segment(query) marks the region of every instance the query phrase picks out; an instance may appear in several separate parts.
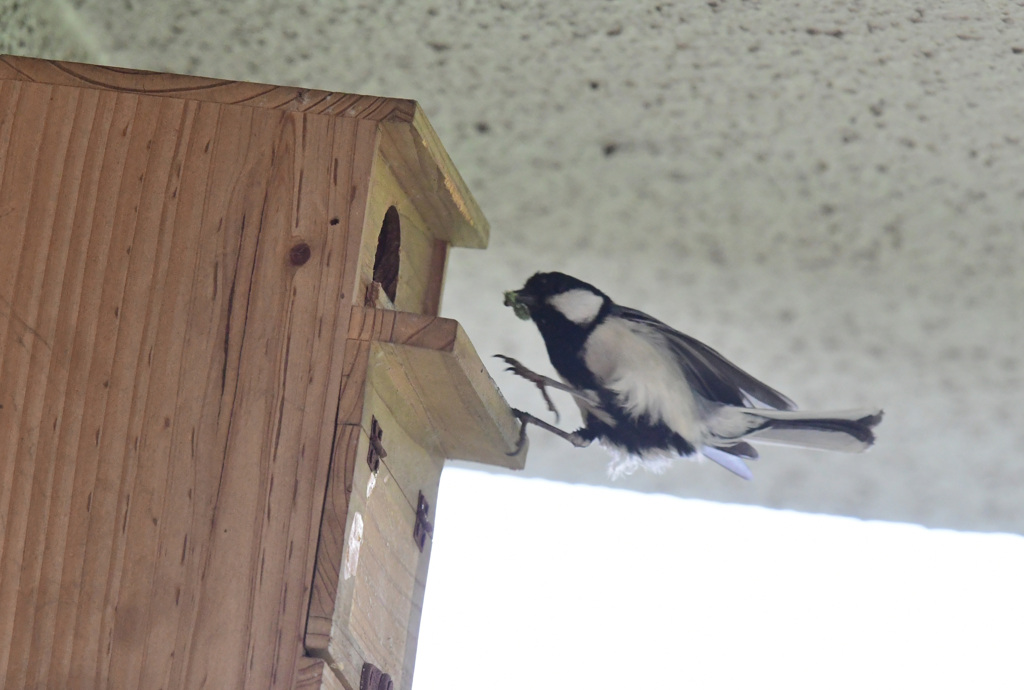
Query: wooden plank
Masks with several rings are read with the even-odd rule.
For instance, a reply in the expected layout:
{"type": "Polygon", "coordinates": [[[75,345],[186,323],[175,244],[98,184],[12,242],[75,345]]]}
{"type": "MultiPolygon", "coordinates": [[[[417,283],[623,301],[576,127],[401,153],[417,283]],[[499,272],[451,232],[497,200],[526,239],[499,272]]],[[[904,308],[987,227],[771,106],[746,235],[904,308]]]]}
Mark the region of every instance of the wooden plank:
{"type": "MultiPolygon", "coordinates": [[[[22,307],[14,301],[19,298],[32,300],[32,284],[42,267],[20,259],[30,212],[30,203],[12,204],[0,214],[0,251],[4,257],[18,257],[19,265],[0,274],[0,356],[4,359],[0,372],[0,382],[11,382],[0,389],[0,513],[5,525],[4,539],[0,544],[0,556],[21,548],[24,531],[26,492],[24,460],[18,461],[20,427],[32,348],[36,342],[30,314],[21,315],[22,307]]],[[[23,89],[19,86],[5,88],[5,100],[0,103],[3,110],[2,125],[4,136],[1,141],[10,162],[4,165],[0,182],[0,199],[30,199],[37,166],[35,154],[41,146],[46,120],[39,113],[44,113],[51,90],[43,88],[23,89]]],[[[18,571],[0,569],[0,610],[12,611],[16,594],[18,571]]],[[[12,633],[13,619],[0,620],[0,662],[5,660],[12,633]]]]}
{"type": "Polygon", "coordinates": [[[375,343],[374,350],[361,346],[373,365],[371,371],[388,371],[394,383],[393,393],[387,400],[388,405],[409,409],[402,417],[410,424],[421,424],[416,433],[425,445],[447,458],[471,460],[513,468],[522,468],[527,450],[525,444],[518,454],[509,457],[518,440],[518,423],[459,324],[452,320],[439,317],[353,307],[349,335],[352,340],[375,343]]]}
{"type": "MultiPolygon", "coordinates": [[[[167,676],[166,687],[182,687],[193,658],[193,630],[203,614],[204,568],[212,556],[208,533],[218,505],[226,431],[225,400],[233,400],[235,378],[229,377],[228,358],[239,333],[229,331],[229,316],[236,307],[234,287],[248,268],[240,261],[239,234],[244,232],[245,199],[252,153],[253,110],[203,105],[199,114],[211,113],[216,119],[213,131],[196,130],[191,164],[206,181],[182,186],[180,193],[193,197],[200,208],[192,210],[191,224],[180,224],[187,243],[182,245],[182,255],[194,269],[183,266],[177,271],[184,294],[181,361],[178,377],[172,369],[164,375],[177,392],[169,454],[174,459],[167,481],[164,509],[166,516],[159,539],[159,554],[151,590],[162,615],[150,617],[162,621],[149,632],[148,647],[154,651],[141,677],[155,680],[167,676]],[[176,652],[168,659],[155,658],[157,650],[170,647],[176,652]]],[[[245,309],[244,299],[239,299],[238,309],[245,309]]]]}
{"type": "MultiPolygon", "coordinates": [[[[39,415],[41,431],[35,451],[37,487],[34,498],[43,498],[42,502],[29,510],[37,520],[32,523],[36,541],[32,544],[26,543],[25,554],[39,558],[39,570],[27,579],[39,582],[33,607],[28,596],[19,602],[14,625],[24,644],[31,643],[31,656],[20,650],[12,656],[24,655],[29,665],[24,671],[16,671],[15,675],[26,674],[26,687],[45,686],[44,679],[38,675],[43,666],[32,659],[45,659],[50,652],[60,584],[60,568],[68,517],[66,508],[70,493],[71,477],[65,464],[56,461],[54,449],[58,442],[64,419],[62,408],[69,383],[68,356],[74,333],[76,300],[73,290],[85,269],[83,236],[73,231],[81,218],[80,210],[59,204],[53,222],[53,231],[43,285],[55,292],[40,296],[43,304],[60,303],[56,310],[41,310],[37,327],[50,341],[49,370],[42,376],[30,375],[40,389],[45,388],[45,399],[39,415]],[[52,326],[44,324],[48,315],[54,317],[52,326]]],[[[97,147],[88,140],[72,136],[64,156],[65,166],[56,198],[78,198],[82,207],[88,207],[95,196],[98,177],[81,174],[97,157],[97,147]]],[[[90,129],[97,114],[98,94],[79,94],[72,130],[90,129]]]]}
{"type": "MultiPolygon", "coordinates": [[[[405,540],[411,536],[404,505],[393,495],[391,506],[392,517],[390,539],[385,532],[385,543],[391,556],[401,552],[403,546],[408,550],[404,560],[398,559],[384,568],[392,581],[396,580],[395,573],[401,573],[404,578],[390,588],[374,587],[365,603],[357,597],[363,590],[354,591],[350,617],[353,636],[369,634],[374,630],[389,630],[386,624],[378,620],[383,616],[394,623],[386,656],[374,656],[372,649],[366,652],[381,663],[387,663],[397,688],[411,688],[415,664],[419,630],[433,539],[428,535],[418,559],[405,540]],[[361,627],[365,616],[371,627],[361,627]],[[397,623],[404,625],[404,640],[402,632],[397,623]]],[[[440,476],[444,465],[444,456],[421,449],[420,433],[405,410],[388,404],[387,399],[394,399],[394,381],[387,370],[372,365],[367,404],[368,414],[375,416],[384,434],[383,443],[389,455],[380,461],[394,480],[394,486],[404,497],[405,505],[412,509],[412,523],[414,527],[420,494],[428,503],[428,519],[432,524],[436,511],[440,476]]],[[[379,582],[384,575],[370,571],[370,582],[379,582]]],[[[372,531],[367,530],[367,539],[372,538],[372,531]]]]}
{"type": "Polygon", "coordinates": [[[410,631],[410,622],[419,622],[430,542],[421,554],[412,537],[415,520],[415,497],[410,504],[409,495],[422,491],[435,504],[442,460],[431,456],[410,437],[379,399],[371,395],[367,408],[385,430],[384,442],[388,455],[374,476],[365,460],[369,446],[367,431],[360,426],[346,425],[342,435],[347,440],[344,470],[333,476],[327,501],[336,508],[325,508],[325,521],[332,521],[321,529],[321,551],[318,557],[318,605],[311,604],[311,624],[306,637],[306,646],[310,653],[324,659],[345,682],[357,688],[362,663],[371,662],[392,676],[397,687],[410,687],[416,631],[410,631]],[[399,478],[415,484],[402,486],[399,478]]]}
{"type": "Polygon", "coordinates": [[[389,456],[381,461],[386,466],[414,512],[418,503],[418,495],[422,492],[431,507],[431,514],[436,503],[439,478],[444,466],[444,456],[423,448],[419,419],[413,419],[409,416],[410,408],[393,404],[394,399],[403,397],[393,395],[394,380],[374,364],[371,368],[371,378],[367,396],[364,429],[368,429],[374,415],[385,436],[385,449],[395,447],[400,451],[395,455],[388,450],[389,456]],[[404,450],[416,446],[415,454],[404,450]],[[416,461],[410,461],[409,457],[415,457],[416,461]]]}
{"type": "MultiPolygon", "coordinates": [[[[416,506],[410,505],[402,488],[391,473],[390,468],[382,463],[373,489],[365,504],[363,539],[356,571],[349,580],[352,584],[352,603],[350,616],[343,626],[363,651],[366,659],[391,675],[397,688],[411,688],[412,667],[405,669],[406,649],[420,559],[429,559],[429,544],[421,554],[413,539],[416,506]]],[[[398,426],[386,415],[381,421],[392,441],[389,452],[392,463],[429,463],[429,457],[415,445],[402,445],[394,442],[398,426]]],[[[432,487],[424,487],[435,494],[439,471],[432,487]]],[[[339,637],[332,639],[331,650],[339,646],[339,637]]]]}
{"type": "MultiPolygon", "coordinates": [[[[322,292],[319,314],[329,314],[330,318],[320,317],[316,323],[316,352],[322,365],[301,373],[309,377],[306,383],[314,393],[306,402],[307,407],[320,411],[320,415],[308,417],[308,434],[318,439],[315,448],[317,463],[305,535],[302,601],[304,607],[294,628],[299,646],[306,640],[306,622],[323,596],[322,578],[319,573],[318,546],[331,542],[331,529],[323,530],[322,517],[329,526],[332,516],[345,515],[345,479],[341,481],[342,495],[328,494],[329,472],[337,468],[343,477],[349,476],[349,467],[338,467],[334,461],[348,446],[338,422],[350,359],[348,347],[338,345],[347,341],[350,311],[344,307],[355,297],[356,271],[361,235],[351,229],[362,228],[379,133],[372,123],[334,120],[334,147],[331,160],[326,162],[331,183],[327,213],[328,224],[323,226],[328,239],[321,254],[322,270],[332,278],[329,289],[322,292]],[[321,372],[326,386],[317,386],[317,377],[321,372]]],[[[311,444],[305,447],[307,453],[315,452],[311,444]]],[[[296,544],[303,533],[295,533],[296,544]]],[[[336,589],[329,595],[332,603],[336,589]]]]}
{"type": "Polygon", "coordinates": [[[436,317],[356,307],[352,311],[339,416],[340,428],[325,507],[306,645],[309,652],[322,658],[347,682],[358,683],[357,670],[368,660],[396,677],[396,685],[410,682],[426,572],[426,560],[417,560],[404,539],[410,537],[420,491],[435,506],[437,484],[447,450],[457,457],[465,450],[515,467],[524,457],[508,458],[517,437],[517,424],[456,322],[436,317]],[[367,463],[368,432],[375,417],[385,432],[384,445],[388,454],[372,484],[367,463]],[[354,564],[369,563],[356,578],[354,564]],[[358,559],[352,559],[358,541],[358,559]],[[487,412],[475,409],[486,404],[487,412]]]}
{"type": "Polygon", "coordinates": [[[0,389],[0,573],[0,600],[10,615],[0,616],[0,683],[6,687],[200,687],[290,687],[298,667],[342,377],[354,272],[345,275],[359,241],[346,228],[361,228],[377,134],[374,122],[76,87],[0,81],[0,151],[6,152],[0,197],[0,248],[10,260],[0,270],[0,389]],[[298,241],[309,244],[311,259],[301,267],[289,263],[289,251],[298,241]]]}
{"type": "MultiPolygon", "coordinates": [[[[146,602],[139,648],[135,655],[125,658],[121,644],[112,654],[111,675],[143,687],[168,687],[180,654],[164,655],[157,650],[175,649],[176,631],[189,609],[189,523],[173,516],[196,516],[191,498],[197,467],[194,424],[180,422],[197,418],[197,396],[162,397],[158,395],[147,396],[143,430],[137,439],[142,449],[132,488],[133,495],[152,499],[153,510],[163,503],[158,525],[144,526],[151,533],[149,545],[131,549],[117,598],[146,602]],[[158,462],[158,458],[188,458],[189,462],[158,462]],[[149,562],[140,556],[148,553],[149,562]]],[[[197,314],[206,313],[197,306],[196,292],[210,293],[207,286],[198,284],[209,268],[199,259],[209,220],[204,222],[203,209],[209,183],[224,174],[223,146],[217,156],[206,144],[217,136],[218,120],[224,117],[227,127],[235,123],[220,108],[190,103],[191,119],[184,130],[177,155],[188,174],[171,177],[169,193],[178,200],[174,214],[164,219],[171,244],[170,254],[185,260],[169,264],[159,305],[159,326],[154,338],[145,342],[151,391],[177,391],[187,372],[204,372],[192,348],[202,342],[206,367],[211,365],[210,340],[194,338],[197,314]]],[[[137,531],[129,534],[130,543],[146,538],[137,531]]],[[[244,133],[249,123],[234,129],[244,133]]],[[[135,501],[134,508],[139,510],[142,501],[135,501]]]]}
{"type": "MultiPolygon", "coordinates": [[[[128,160],[140,159],[141,187],[132,190],[131,239],[125,250],[128,260],[123,284],[113,284],[103,305],[114,305],[110,329],[117,333],[114,357],[108,377],[111,392],[99,431],[97,483],[117,488],[124,501],[109,499],[112,518],[90,521],[84,575],[96,596],[82,598],[76,623],[83,636],[88,629],[96,647],[86,646],[81,658],[95,655],[95,667],[79,666],[84,677],[107,678],[113,656],[112,685],[135,684],[143,651],[137,643],[136,626],[144,625],[144,608],[126,604],[148,602],[140,597],[115,595],[122,582],[137,584],[135,564],[151,561],[163,495],[164,467],[148,482],[132,486],[150,455],[136,451],[133,440],[141,438],[140,448],[149,444],[148,429],[166,429],[166,415],[147,409],[152,369],[147,355],[157,343],[175,343],[161,318],[159,297],[163,292],[171,243],[168,218],[173,218],[177,200],[166,195],[175,165],[162,164],[173,159],[180,165],[179,132],[191,125],[192,113],[185,113],[184,103],[158,102],[146,98],[137,110],[128,160]],[[152,111],[152,127],[140,127],[143,117],[152,111]],[[110,523],[122,526],[119,538],[110,534],[110,523]],[[119,629],[130,631],[124,640],[114,638],[119,629]],[[104,601],[102,608],[89,602],[104,601]]],[[[94,505],[108,505],[103,492],[94,492],[94,505]]]]}
{"type": "Polygon", "coordinates": [[[428,226],[437,233],[436,237],[447,241],[454,246],[485,248],[489,240],[489,224],[453,163],[422,109],[417,106],[411,123],[391,121],[382,123],[381,153],[394,173],[398,184],[406,196],[416,205],[428,226]]]}
{"type": "Polygon", "coordinates": [[[393,306],[404,311],[437,315],[436,307],[439,302],[440,285],[433,284],[436,277],[429,272],[435,268],[435,229],[430,227],[421,215],[418,206],[407,195],[407,191],[401,187],[387,160],[378,152],[363,231],[364,242],[360,252],[359,274],[362,285],[368,286],[372,280],[375,255],[382,222],[388,207],[395,206],[399,214],[401,235],[400,262],[396,299],[393,306]]]}
{"type": "Polygon", "coordinates": [[[363,660],[374,661],[408,688],[427,564],[411,539],[419,491],[433,503],[445,453],[503,454],[515,440],[517,425],[458,326],[447,319],[351,308],[362,303],[367,250],[376,248],[360,231],[376,222],[365,210],[395,204],[402,208],[405,291],[397,306],[437,312],[448,245],[435,235],[478,246],[486,242],[486,224],[433,133],[413,102],[16,58],[0,58],[0,318],[0,611],[0,678],[4,687],[291,687],[295,682],[356,685],[363,660]],[[367,428],[374,413],[388,426],[389,456],[372,482],[365,460],[367,428]],[[367,547],[344,575],[355,514],[362,518],[367,547]],[[304,653],[304,644],[329,662],[331,673],[304,653]],[[308,261],[290,260],[299,243],[308,248],[308,261]],[[463,406],[481,403],[488,408],[474,417],[463,406]]]}
{"type": "Polygon", "coordinates": [[[302,657],[299,662],[293,687],[294,690],[352,690],[344,685],[323,660],[309,657],[302,657]]]}
{"type": "Polygon", "coordinates": [[[425,301],[422,313],[429,315],[438,315],[440,312],[450,244],[442,240],[435,240],[429,263],[428,280],[426,288],[425,301]]]}
{"type": "Polygon", "coordinates": [[[0,80],[18,80],[50,85],[70,86],[87,89],[100,89],[226,104],[352,118],[375,122],[382,121],[413,122],[416,117],[416,103],[409,100],[330,92],[299,87],[277,86],[204,77],[153,72],[142,70],[4,55],[0,57],[0,80]]]}
{"type": "MultiPolygon", "coordinates": [[[[78,586],[64,587],[61,573],[84,552],[84,544],[73,536],[86,522],[71,520],[72,487],[76,477],[75,464],[63,461],[77,446],[85,407],[84,390],[96,333],[82,317],[95,313],[101,276],[99,271],[88,271],[106,254],[112,227],[100,219],[107,217],[104,209],[98,209],[97,199],[105,185],[117,185],[124,152],[123,139],[108,146],[114,129],[128,122],[113,93],[79,100],[83,111],[94,110],[93,117],[79,123],[88,131],[85,157],[78,172],[81,178],[74,204],[61,204],[61,213],[71,213],[70,232],[56,322],[57,328],[52,341],[52,356],[46,401],[39,422],[47,432],[35,450],[36,461],[53,462],[50,510],[46,520],[47,531],[37,608],[41,614],[32,631],[34,654],[41,664],[51,657],[61,609],[73,608],[79,594],[78,586]]],[[[0,397],[15,389],[4,376],[0,381],[0,397]]],[[[19,198],[0,191],[0,198],[19,198]]],[[[5,226],[0,235],[8,235],[11,229],[5,226]]],[[[54,243],[54,251],[59,252],[59,243],[54,243]]],[[[5,563],[12,556],[3,554],[5,563]]]]}
{"type": "Polygon", "coordinates": [[[341,424],[338,429],[334,445],[335,462],[331,465],[324,504],[307,625],[304,643],[309,652],[330,662],[337,673],[354,664],[340,658],[331,658],[327,653],[333,630],[335,613],[339,603],[338,590],[345,553],[346,539],[352,528],[353,512],[350,507],[356,465],[359,457],[365,457],[368,441],[360,426],[351,424],[341,424]]]}
{"type": "MultiPolygon", "coordinates": [[[[132,224],[125,224],[115,227],[116,208],[109,206],[92,216],[94,232],[85,255],[85,265],[94,269],[83,272],[82,297],[77,306],[77,318],[84,321],[75,332],[76,345],[71,348],[69,369],[75,378],[66,385],[75,399],[87,390],[94,393],[92,404],[86,405],[74,400],[71,405],[75,411],[69,431],[74,437],[73,446],[87,448],[82,457],[77,459],[76,480],[87,481],[87,477],[95,478],[97,457],[93,451],[98,444],[96,418],[105,409],[109,363],[113,357],[113,337],[104,342],[96,338],[100,316],[100,302],[107,276],[123,280],[127,256],[124,251],[126,234],[131,232],[132,224]],[[78,436],[79,429],[83,429],[86,436],[78,436]]],[[[137,104],[134,96],[101,99],[112,117],[101,118],[101,136],[106,141],[101,155],[91,159],[99,168],[103,183],[116,190],[124,180],[132,124],[137,104]],[[102,119],[110,126],[111,136],[107,138],[102,119]]],[[[70,522],[68,543],[72,562],[78,557],[84,558],[85,533],[88,528],[88,518],[70,522]]],[[[11,659],[6,667],[8,684],[18,688],[26,679],[21,676],[28,661],[11,659]]],[[[30,476],[37,452],[37,448],[23,447],[17,455],[30,476]]],[[[0,376],[0,386],[8,392],[22,390],[17,377],[0,376]]],[[[81,493],[82,518],[92,517],[91,497],[88,491],[81,493]]],[[[17,206],[22,198],[4,191],[3,200],[17,206]]],[[[22,428],[31,428],[41,422],[23,417],[18,422],[22,428]]],[[[23,94],[44,89],[51,93],[50,88],[25,86],[23,94]]],[[[45,120],[47,105],[41,105],[35,116],[45,120]]],[[[16,562],[12,555],[4,553],[4,567],[16,562]]],[[[74,625],[74,616],[60,617],[64,625],[74,625]]],[[[13,363],[5,350],[5,368],[13,363]]],[[[71,600],[75,601],[81,595],[77,586],[71,600]]],[[[20,514],[24,511],[12,507],[12,514],[20,514]]],[[[4,583],[16,581],[3,576],[4,583]]],[[[113,315],[110,309],[106,314],[109,319],[113,315]]],[[[18,261],[26,262],[24,253],[18,261]]],[[[67,600],[61,597],[58,607],[67,600]]],[[[14,533],[8,528],[8,539],[14,533]]],[[[131,180],[130,186],[137,184],[137,180],[131,180]]],[[[42,572],[50,573],[48,565],[42,572]]]]}
{"type": "MultiPolygon", "coordinates": [[[[237,220],[252,219],[254,232],[239,239],[239,264],[252,271],[253,278],[241,277],[231,287],[226,380],[230,394],[230,424],[223,430],[224,458],[209,534],[209,551],[202,567],[208,585],[201,591],[190,644],[204,652],[199,662],[186,667],[182,684],[189,687],[213,680],[215,685],[226,684],[239,673],[251,684],[278,682],[294,675],[294,650],[301,642],[302,619],[308,595],[307,550],[313,542],[307,534],[296,538],[289,521],[300,520],[308,533],[317,472],[314,453],[302,454],[302,439],[290,438],[285,429],[303,428],[304,405],[289,396],[292,381],[301,389],[308,384],[310,365],[295,355],[312,347],[312,335],[319,327],[318,320],[297,315],[296,276],[315,267],[310,264],[297,269],[285,261],[294,242],[288,231],[298,210],[293,191],[303,177],[292,159],[300,141],[296,122],[283,121],[280,127],[259,127],[261,131],[276,131],[266,189],[254,190],[237,220]],[[274,577],[272,560],[281,558],[289,542],[291,574],[274,577]],[[240,616],[244,637],[225,635],[224,625],[240,616]],[[244,587],[237,586],[238,563],[251,578],[244,587]],[[271,557],[260,545],[277,542],[281,550],[271,557]],[[241,668],[225,671],[224,658],[242,661],[241,668]],[[304,496],[307,504],[274,507],[274,503],[289,502],[304,496]],[[282,630],[289,630],[294,638],[281,638],[282,630]],[[267,229],[285,230],[267,235],[267,229]],[[288,190],[278,198],[275,190],[288,190]]],[[[302,299],[317,303],[319,298],[313,293],[302,299]]],[[[321,222],[320,234],[330,231],[328,223],[321,222]]],[[[312,367],[329,371],[326,361],[312,367]]],[[[320,431],[322,422],[305,427],[320,431]]],[[[317,254],[321,263],[327,255],[321,250],[317,254]]],[[[324,246],[322,237],[310,247],[324,246]]],[[[319,348],[322,356],[328,356],[328,348],[319,348]]],[[[324,160],[323,173],[331,169],[324,160]]]]}
{"type": "Polygon", "coordinates": [[[405,195],[417,208],[437,237],[457,246],[485,248],[489,238],[489,224],[423,111],[414,101],[227,80],[21,57],[0,55],[0,80],[15,80],[88,89],[100,89],[167,97],[357,119],[372,123],[380,123],[383,129],[382,150],[405,195]]]}
{"type": "MultiPolygon", "coordinates": [[[[17,417],[29,423],[20,428],[15,448],[1,461],[15,472],[5,484],[6,510],[2,512],[6,535],[2,550],[8,550],[0,571],[0,609],[11,612],[7,617],[11,632],[0,635],[11,643],[0,654],[7,655],[11,677],[24,678],[27,672],[32,636],[33,613],[39,600],[39,582],[43,567],[43,548],[50,495],[48,487],[55,470],[53,462],[32,463],[33,448],[49,442],[50,436],[37,421],[48,401],[47,386],[51,372],[55,375],[54,388],[63,386],[62,376],[51,369],[52,347],[57,326],[57,313],[45,307],[59,295],[67,257],[66,239],[70,231],[66,212],[57,224],[56,199],[37,190],[61,186],[65,171],[79,164],[85,149],[77,142],[72,145],[70,136],[78,109],[78,94],[52,94],[50,89],[41,89],[38,96],[47,98],[39,154],[64,164],[29,168],[30,196],[25,207],[25,231],[13,293],[3,300],[7,331],[3,375],[12,377],[14,403],[4,399],[1,420],[13,424],[17,417]]],[[[75,182],[69,181],[63,189],[74,188],[75,182]]]]}

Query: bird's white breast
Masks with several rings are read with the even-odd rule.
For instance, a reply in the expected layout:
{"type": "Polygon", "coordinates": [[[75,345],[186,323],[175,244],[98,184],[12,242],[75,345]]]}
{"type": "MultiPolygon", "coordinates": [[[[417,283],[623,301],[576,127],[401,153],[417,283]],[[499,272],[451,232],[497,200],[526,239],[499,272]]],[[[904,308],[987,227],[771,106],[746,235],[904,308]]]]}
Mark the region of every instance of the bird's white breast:
{"type": "Polygon", "coordinates": [[[645,415],[653,422],[661,421],[689,441],[699,446],[702,434],[698,420],[696,403],[692,393],[661,334],[645,325],[610,316],[594,329],[584,345],[584,362],[600,384],[614,393],[623,409],[636,420],[645,415]]]}

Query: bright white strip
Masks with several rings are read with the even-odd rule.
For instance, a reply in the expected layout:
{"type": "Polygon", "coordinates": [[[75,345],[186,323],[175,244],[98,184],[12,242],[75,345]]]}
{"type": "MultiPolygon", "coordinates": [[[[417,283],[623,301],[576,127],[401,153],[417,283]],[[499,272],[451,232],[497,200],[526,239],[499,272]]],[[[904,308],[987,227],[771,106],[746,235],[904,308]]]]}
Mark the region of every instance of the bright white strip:
{"type": "Polygon", "coordinates": [[[443,474],[413,690],[688,687],[885,688],[909,687],[982,688],[1024,687],[1021,653],[1024,634],[1024,536],[968,533],[739,506],[447,469],[443,474]]]}

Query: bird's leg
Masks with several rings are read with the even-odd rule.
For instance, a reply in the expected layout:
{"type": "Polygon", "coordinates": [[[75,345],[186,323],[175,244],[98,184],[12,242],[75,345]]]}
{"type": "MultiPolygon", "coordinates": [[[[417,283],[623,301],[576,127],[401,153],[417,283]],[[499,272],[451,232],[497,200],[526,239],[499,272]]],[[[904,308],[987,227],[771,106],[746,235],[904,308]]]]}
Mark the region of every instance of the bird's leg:
{"type": "Polygon", "coordinates": [[[508,455],[513,456],[518,454],[524,445],[526,438],[526,429],[528,424],[533,424],[542,428],[571,443],[577,447],[586,447],[591,443],[592,439],[586,438],[578,432],[567,432],[539,419],[529,413],[516,409],[512,409],[513,414],[519,419],[521,424],[519,440],[514,451],[508,455]]]}
{"type": "Polygon", "coordinates": [[[555,415],[556,422],[560,421],[560,416],[551,399],[546,389],[549,387],[566,392],[591,406],[599,404],[589,392],[580,390],[572,386],[539,374],[527,368],[516,359],[499,354],[494,356],[501,359],[509,365],[506,370],[515,374],[535,384],[540,391],[548,407],[555,415]]]}
{"type": "Polygon", "coordinates": [[[560,421],[560,415],[548,393],[546,387],[550,385],[557,388],[556,381],[538,374],[528,369],[517,360],[513,358],[498,354],[494,356],[503,360],[509,365],[506,370],[511,372],[535,384],[546,402],[548,409],[554,413],[556,422],[560,421]]]}

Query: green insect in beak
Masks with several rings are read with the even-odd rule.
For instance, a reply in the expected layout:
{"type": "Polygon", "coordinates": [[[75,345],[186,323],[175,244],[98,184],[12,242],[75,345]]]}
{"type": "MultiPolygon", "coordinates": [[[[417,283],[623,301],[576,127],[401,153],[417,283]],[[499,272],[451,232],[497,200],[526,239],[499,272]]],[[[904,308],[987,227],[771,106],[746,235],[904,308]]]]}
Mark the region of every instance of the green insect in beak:
{"type": "Polygon", "coordinates": [[[512,307],[516,316],[522,320],[530,320],[530,314],[528,306],[519,299],[517,291],[511,290],[504,293],[504,305],[507,306],[512,307]]]}

